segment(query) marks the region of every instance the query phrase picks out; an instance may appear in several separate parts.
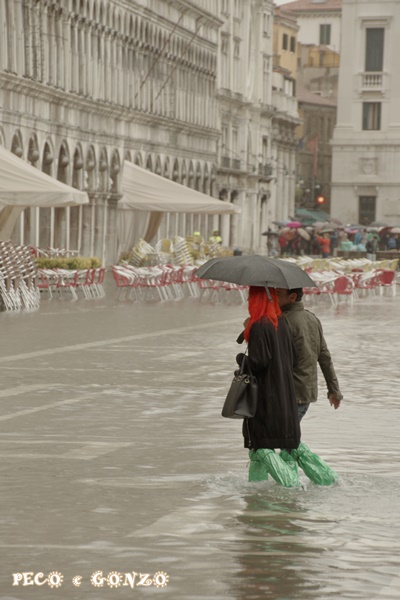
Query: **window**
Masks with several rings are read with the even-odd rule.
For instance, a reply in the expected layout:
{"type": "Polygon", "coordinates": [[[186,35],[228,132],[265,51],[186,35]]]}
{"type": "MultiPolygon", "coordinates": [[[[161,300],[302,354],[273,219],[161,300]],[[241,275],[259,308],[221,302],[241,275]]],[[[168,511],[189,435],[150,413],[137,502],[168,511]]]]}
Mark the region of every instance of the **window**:
{"type": "Polygon", "coordinates": [[[221,143],[222,145],[223,154],[226,155],[228,150],[228,126],[224,124],[223,124],[221,129],[222,135],[221,143]]]}
{"type": "Polygon", "coordinates": [[[288,48],[288,34],[283,33],[282,44],[282,48],[285,50],[289,49],[288,48]]]}
{"type": "Polygon", "coordinates": [[[262,138],[262,161],[264,165],[267,163],[268,159],[268,137],[264,136],[262,138]]]}
{"type": "Polygon", "coordinates": [[[234,157],[235,159],[238,152],[238,130],[235,126],[233,129],[232,127],[232,152],[234,155],[234,157]]]}
{"type": "Polygon", "coordinates": [[[290,38],[290,51],[294,53],[296,50],[296,38],[292,36],[290,38]]]}
{"type": "Polygon", "coordinates": [[[319,40],[320,45],[330,45],[331,41],[331,25],[329,24],[321,24],[320,27],[320,42],[319,40]]]}
{"type": "Polygon", "coordinates": [[[376,220],[376,196],[359,196],[359,223],[364,225],[368,225],[376,220]]]}
{"type": "Polygon", "coordinates": [[[363,102],[362,128],[364,130],[381,130],[381,102],[363,102]]]}
{"type": "Polygon", "coordinates": [[[264,34],[268,34],[269,28],[269,15],[265,13],[263,15],[263,32],[264,34]]]}
{"type": "Polygon", "coordinates": [[[366,31],[366,43],[365,66],[365,72],[379,72],[383,71],[384,36],[384,28],[368,28],[366,31]]]}

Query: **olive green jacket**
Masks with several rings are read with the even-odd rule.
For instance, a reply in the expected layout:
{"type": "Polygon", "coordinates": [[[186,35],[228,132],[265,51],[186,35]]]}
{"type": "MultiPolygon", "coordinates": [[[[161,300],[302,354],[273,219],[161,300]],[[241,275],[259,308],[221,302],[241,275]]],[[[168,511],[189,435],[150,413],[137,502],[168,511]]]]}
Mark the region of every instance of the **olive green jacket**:
{"type": "Polygon", "coordinates": [[[318,318],[312,312],[305,310],[303,302],[294,302],[283,307],[283,314],[289,325],[297,352],[297,363],[294,369],[294,380],[297,403],[304,404],[316,401],[318,396],[318,363],[322,371],[327,385],[328,395],[334,392],[340,401],[343,397],[339,388],[339,384],[334,369],[331,356],[324,338],[322,326],[318,318]]]}

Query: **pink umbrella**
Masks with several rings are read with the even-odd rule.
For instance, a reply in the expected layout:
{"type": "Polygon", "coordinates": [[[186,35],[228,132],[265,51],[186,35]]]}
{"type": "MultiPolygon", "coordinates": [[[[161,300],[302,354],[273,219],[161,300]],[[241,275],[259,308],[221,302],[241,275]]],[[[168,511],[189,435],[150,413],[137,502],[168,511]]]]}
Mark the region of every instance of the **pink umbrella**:
{"type": "Polygon", "coordinates": [[[304,225],[298,221],[293,221],[286,224],[286,227],[292,228],[296,228],[301,227],[304,225]]]}

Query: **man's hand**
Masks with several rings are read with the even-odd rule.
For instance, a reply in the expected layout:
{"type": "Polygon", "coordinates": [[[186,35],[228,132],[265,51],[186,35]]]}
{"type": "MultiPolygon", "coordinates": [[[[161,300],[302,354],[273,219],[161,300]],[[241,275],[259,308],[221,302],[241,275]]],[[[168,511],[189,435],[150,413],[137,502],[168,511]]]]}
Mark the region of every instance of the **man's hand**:
{"type": "Polygon", "coordinates": [[[336,395],[337,394],[331,393],[328,396],[329,401],[331,406],[333,406],[335,410],[339,408],[341,403],[341,400],[338,399],[336,395]]]}

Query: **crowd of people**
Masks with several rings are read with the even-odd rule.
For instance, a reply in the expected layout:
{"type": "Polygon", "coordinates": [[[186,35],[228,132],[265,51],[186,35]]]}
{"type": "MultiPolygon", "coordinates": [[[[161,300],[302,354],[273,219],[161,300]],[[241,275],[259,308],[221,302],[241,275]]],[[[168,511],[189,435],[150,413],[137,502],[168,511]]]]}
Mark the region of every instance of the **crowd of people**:
{"type": "Polygon", "coordinates": [[[390,228],[358,228],[336,226],[335,228],[324,230],[309,226],[302,228],[292,228],[284,227],[277,232],[267,231],[267,246],[269,256],[288,256],[317,255],[326,258],[335,254],[335,250],[366,252],[368,258],[374,259],[377,251],[400,250],[400,235],[392,232],[390,228]]]}

